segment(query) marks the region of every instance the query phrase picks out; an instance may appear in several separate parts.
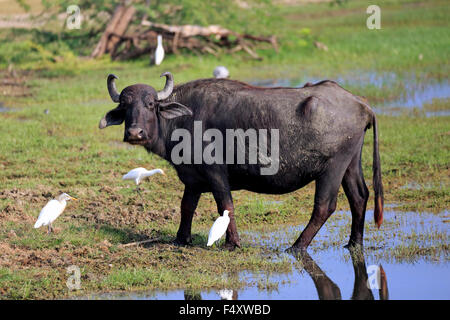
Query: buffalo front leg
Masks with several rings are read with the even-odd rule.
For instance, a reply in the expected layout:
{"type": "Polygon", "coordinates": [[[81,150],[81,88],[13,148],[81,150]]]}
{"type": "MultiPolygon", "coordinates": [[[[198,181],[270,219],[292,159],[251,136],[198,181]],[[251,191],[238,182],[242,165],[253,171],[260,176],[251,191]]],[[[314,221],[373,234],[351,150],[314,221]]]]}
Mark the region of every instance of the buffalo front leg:
{"type": "Polygon", "coordinates": [[[334,204],[327,201],[315,203],[313,211],[312,216],[308,224],[292,247],[291,249],[296,250],[305,251],[311,242],[314,237],[329,217],[334,211],[335,207],[335,199],[334,204]]]}
{"type": "Polygon", "coordinates": [[[186,186],[183,196],[181,204],[181,219],[179,229],[177,233],[177,237],[175,241],[178,245],[179,244],[185,245],[191,243],[192,240],[191,235],[191,229],[193,216],[198,204],[199,198],[200,200],[201,193],[190,190],[186,186]]]}
{"type": "Polygon", "coordinates": [[[230,250],[234,250],[236,247],[240,247],[240,241],[236,225],[234,214],[234,208],[231,194],[230,190],[216,190],[212,192],[218,208],[219,215],[223,215],[224,210],[228,210],[229,212],[230,223],[229,224],[226,233],[226,240],[225,247],[230,250]]]}

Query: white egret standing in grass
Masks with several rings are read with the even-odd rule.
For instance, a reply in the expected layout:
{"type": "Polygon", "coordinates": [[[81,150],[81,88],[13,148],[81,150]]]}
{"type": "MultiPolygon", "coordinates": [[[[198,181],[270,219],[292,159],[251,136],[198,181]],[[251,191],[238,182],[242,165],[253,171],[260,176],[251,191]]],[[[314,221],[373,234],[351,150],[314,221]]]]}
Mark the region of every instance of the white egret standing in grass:
{"type": "Polygon", "coordinates": [[[63,193],[55,199],[50,200],[43,208],[40,213],[38,219],[35,224],[33,228],[38,228],[42,226],[48,226],[48,232],[46,233],[51,233],[53,230],[52,224],[61,214],[64,210],[67,204],[67,200],[78,200],[72,197],[66,193],[63,193]]]}
{"type": "Polygon", "coordinates": [[[134,180],[135,183],[137,187],[136,190],[139,194],[140,193],[139,186],[140,182],[144,179],[158,173],[165,175],[165,174],[162,169],[158,169],[148,170],[144,168],[140,167],[141,168],[136,168],[130,171],[126,174],[124,175],[122,179],[125,180],[134,180]]]}
{"type": "Polygon", "coordinates": [[[216,78],[228,78],[229,76],[229,72],[227,68],[223,66],[219,66],[215,68],[213,72],[213,76],[216,78]]]}
{"type": "Polygon", "coordinates": [[[162,43],[162,35],[158,35],[157,38],[157,47],[155,53],[155,65],[160,65],[164,58],[164,49],[162,43]]]}
{"type": "Polygon", "coordinates": [[[230,220],[229,215],[228,217],[229,212],[228,210],[224,210],[223,215],[217,218],[216,220],[210,229],[208,239],[207,246],[211,246],[214,242],[220,239],[225,233],[229,224],[230,220]]]}

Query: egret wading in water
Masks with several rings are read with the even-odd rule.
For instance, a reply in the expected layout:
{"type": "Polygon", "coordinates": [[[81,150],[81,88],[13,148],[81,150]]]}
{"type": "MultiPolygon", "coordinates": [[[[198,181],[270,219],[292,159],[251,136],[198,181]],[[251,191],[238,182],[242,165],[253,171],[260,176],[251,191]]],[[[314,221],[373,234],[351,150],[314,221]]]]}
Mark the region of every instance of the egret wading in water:
{"type": "Polygon", "coordinates": [[[213,72],[213,76],[216,78],[228,78],[229,76],[229,72],[227,68],[223,66],[219,66],[215,68],[213,72]]]}
{"type": "Polygon", "coordinates": [[[164,54],[164,49],[162,43],[162,35],[158,35],[157,38],[157,47],[155,53],[155,65],[160,65],[162,62],[164,58],[165,52],[164,54]]]}
{"type": "Polygon", "coordinates": [[[217,218],[210,230],[209,233],[208,239],[207,246],[210,246],[224,235],[227,229],[230,222],[230,220],[229,215],[228,217],[229,212],[228,210],[224,210],[223,215],[217,218]]]}
{"type": "Polygon", "coordinates": [[[135,183],[137,187],[136,186],[136,190],[140,195],[140,192],[139,185],[142,180],[155,174],[158,173],[165,175],[164,171],[162,169],[158,169],[148,170],[144,168],[140,167],[141,168],[136,168],[130,171],[126,174],[124,175],[122,179],[125,180],[134,180],[135,183]]]}
{"type": "Polygon", "coordinates": [[[72,197],[66,193],[63,193],[55,199],[50,200],[43,208],[40,213],[38,219],[35,224],[33,228],[38,228],[42,226],[48,226],[48,234],[53,231],[52,223],[59,217],[64,210],[67,204],[67,201],[72,200],[78,200],[72,197]]]}

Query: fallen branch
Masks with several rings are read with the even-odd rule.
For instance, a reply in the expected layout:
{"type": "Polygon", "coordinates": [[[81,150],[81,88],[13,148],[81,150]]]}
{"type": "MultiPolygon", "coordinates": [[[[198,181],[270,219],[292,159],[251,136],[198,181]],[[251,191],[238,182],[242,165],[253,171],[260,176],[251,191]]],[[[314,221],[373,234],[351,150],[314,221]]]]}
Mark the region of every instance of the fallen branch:
{"type": "Polygon", "coordinates": [[[135,12],[134,6],[126,7],[122,5],[118,5],[115,10],[111,19],[106,28],[106,29],[92,53],[90,57],[99,57],[106,53],[111,52],[116,45],[118,39],[110,39],[110,34],[114,33],[121,36],[125,33],[132,18],[135,12]]]}
{"type": "Polygon", "coordinates": [[[230,36],[235,36],[242,39],[247,39],[255,41],[266,42],[271,44],[278,53],[278,46],[276,37],[273,35],[269,37],[251,35],[249,34],[241,34],[222,27],[218,25],[211,25],[207,27],[203,27],[195,25],[185,25],[179,26],[154,23],[146,20],[141,21],[141,25],[149,27],[152,29],[163,32],[163,33],[178,34],[182,37],[192,37],[197,36],[208,37],[214,35],[217,40],[221,38],[226,38],[230,36]]]}
{"type": "Polygon", "coordinates": [[[242,47],[244,50],[245,51],[252,57],[257,60],[262,60],[262,58],[258,56],[255,52],[250,49],[247,45],[243,44],[242,47]]]}
{"type": "Polygon", "coordinates": [[[241,34],[217,25],[212,25],[204,27],[196,25],[171,25],[156,23],[143,19],[140,25],[147,28],[142,31],[142,28],[135,29],[127,34],[125,34],[127,28],[136,10],[132,7],[126,7],[119,5],[116,9],[110,22],[91,56],[96,57],[100,56],[105,53],[109,53],[113,59],[128,60],[153,52],[156,48],[158,34],[162,35],[165,54],[180,54],[180,49],[186,49],[196,54],[202,53],[207,53],[217,56],[222,52],[226,52],[232,54],[239,51],[243,51],[250,55],[253,59],[262,60],[262,58],[257,54],[254,46],[256,42],[265,42],[271,44],[275,51],[278,52],[278,44],[275,36],[258,36],[247,34],[241,34]]]}
{"type": "Polygon", "coordinates": [[[184,25],[180,26],[174,25],[159,24],[144,20],[141,24],[155,30],[159,30],[163,32],[174,34],[179,33],[181,37],[185,37],[202,36],[206,37],[212,35],[212,34],[220,36],[227,36],[235,33],[218,25],[211,25],[207,27],[203,27],[196,25],[184,25]]]}
{"type": "Polygon", "coordinates": [[[119,245],[119,247],[127,247],[131,246],[144,244],[147,243],[157,242],[157,241],[161,240],[160,236],[159,238],[148,239],[146,240],[140,241],[124,244],[119,245]]]}

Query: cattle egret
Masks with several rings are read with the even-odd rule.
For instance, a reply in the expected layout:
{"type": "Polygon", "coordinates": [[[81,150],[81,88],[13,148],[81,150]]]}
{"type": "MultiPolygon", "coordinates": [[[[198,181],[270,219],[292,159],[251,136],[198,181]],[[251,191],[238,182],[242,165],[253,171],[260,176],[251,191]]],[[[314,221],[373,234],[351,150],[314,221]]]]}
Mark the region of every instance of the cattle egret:
{"type": "Polygon", "coordinates": [[[160,65],[164,58],[164,49],[162,43],[162,37],[163,36],[159,35],[157,37],[157,47],[155,53],[155,65],[160,65]]]}
{"type": "Polygon", "coordinates": [[[126,174],[124,175],[122,179],[125,180],[134,180],[134,181],[137,187],[138,186],[142,180],[155,174],[158,173],[165,175],[165,174],[162,169],[147,170],[147,169],[140,167],[141,168],[136,168],[130,171],[126,174]]]}
{"type": "Polygon", "coordinates": [[[228,78],[229,74],[229,72],[227,68],[223,66],[219,66],[215,68],[213,72],[213,76],[216,78],[228,78]]]}
{"type": "Polygon", "coordinates": [[[228,215],[230,211],[226,210],[223,213],[223,215],[217,218],[210,230],[209,233],[207,246],[211,246],[214,242],[220,239],[225,233],[227,229],[230,219],[228,215]]]}
{"type": "Polygon", "coordinates": [[[136,168],[130,171],[126,174],[124,175],[122,179],[125,180],[134,180],[134,181],[136,185],[136,190],[142,198],[142,196],[140,192],[139,185],[142,180],[155,174],[158,173],[165,175],[165,174],[162,169],[158,169],[148,170],[144,168],[140,167],[141,168],[136,168]]]}
{"type": "Polygon", "coordinates": [[[66,193],[63,193],[55,199],[50,200],[43,208],[40,213],[38,219],[35,224],[33,228],[38,228],[42,226],[48,226],[48,234],[53,231],[52,223],[59,217],[64,210],[66,206],[68,200],[78,200],[72,197],[66,193]]]}

